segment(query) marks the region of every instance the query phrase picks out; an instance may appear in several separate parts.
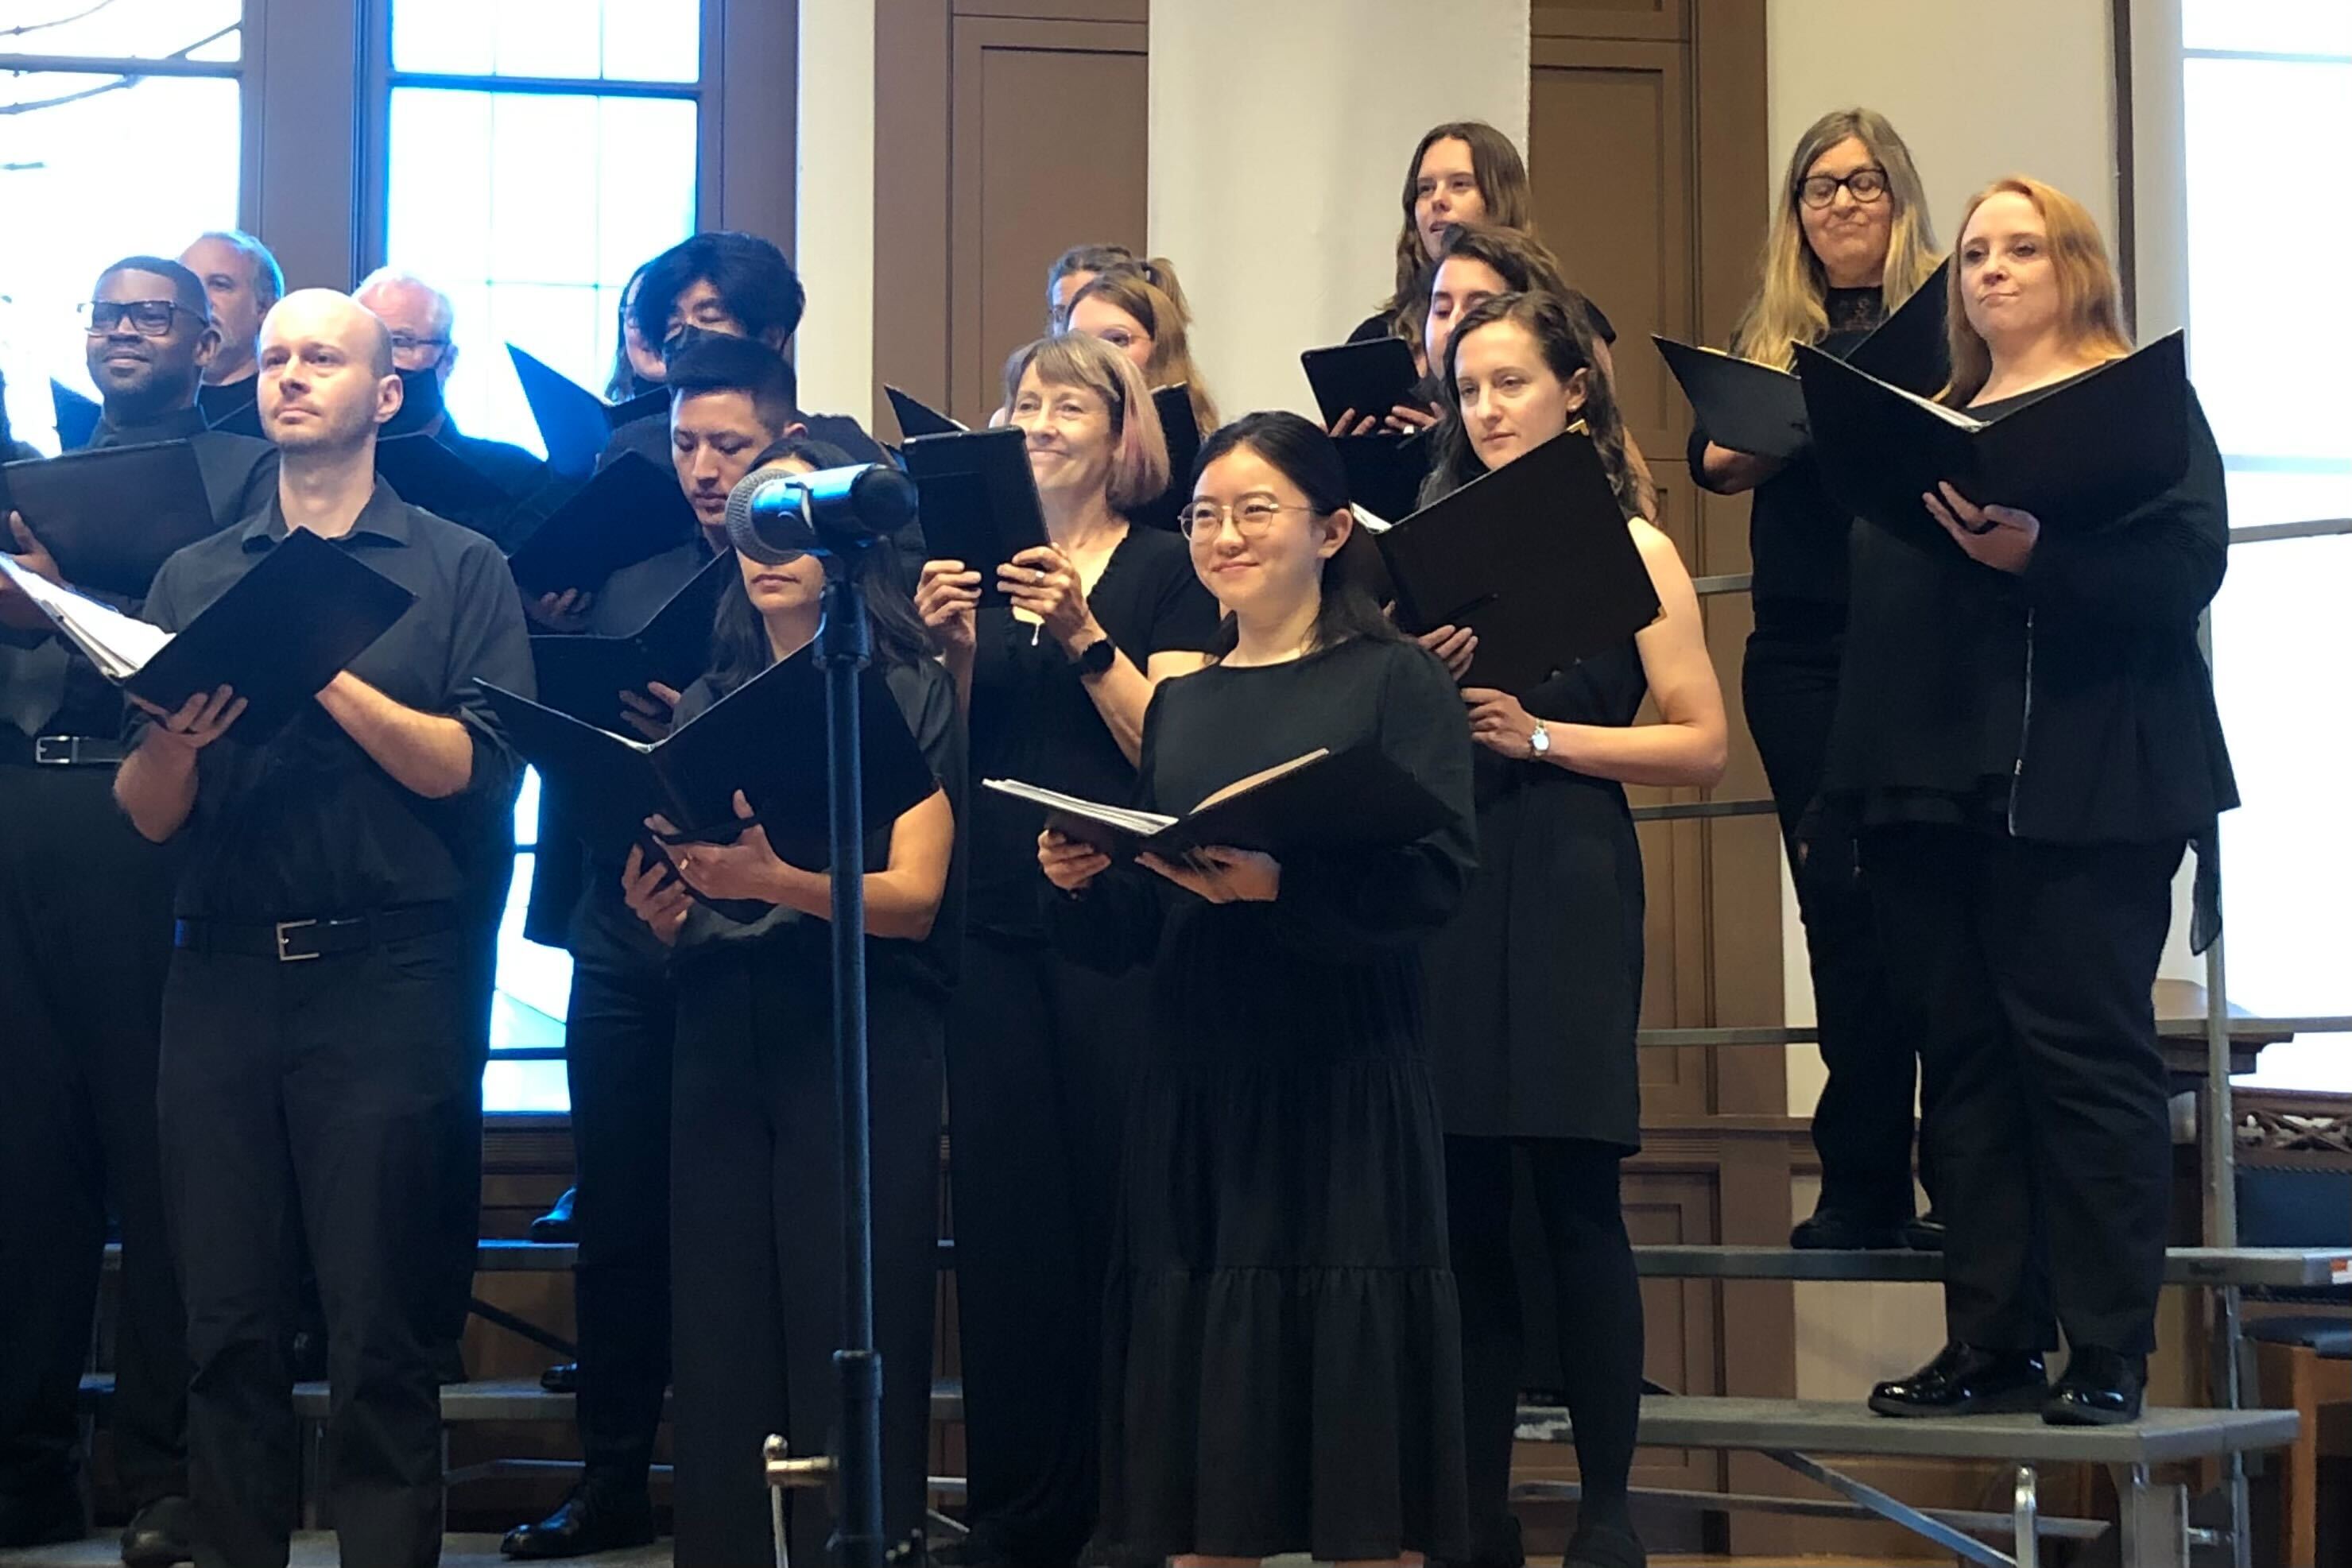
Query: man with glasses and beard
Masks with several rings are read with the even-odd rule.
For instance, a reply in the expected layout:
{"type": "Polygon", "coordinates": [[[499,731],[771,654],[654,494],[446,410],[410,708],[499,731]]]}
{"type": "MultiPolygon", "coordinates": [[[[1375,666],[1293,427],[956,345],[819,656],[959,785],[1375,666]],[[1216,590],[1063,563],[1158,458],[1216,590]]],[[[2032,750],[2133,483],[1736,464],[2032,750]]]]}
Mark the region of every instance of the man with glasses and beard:
{"type": "Polygon", "coordinates": [[[176,553],[162,569],[145,607],[150,621],[177,631],[300,528],[331,543],[416,596],[402,618],[276,734],[240,738],[241,699],[225,688],[166,713],[142,703],[136,744],[116,775],[116,798],[143,837],[182,847],[174,948],[164,997],[160,1095],[163,1169],[174,1201],[188,1306],[190,1478],[203,1568],[266,1568],[287,1563],[299,1466],[287,1344],[296,1227],[308,1238],[325,1306],[331,1396],[323,1458],[327,1500],[346,1564],[423,1565],[437,1559],[442,1499],[438,1392],[432,1350],[446,1303],[436,1257],[446,1204],[443,1131],[467,1097],[487,1020],[469,1002],[483,931],[471,917],[470,891],[511,853],[510,809],[520,765],[481,698],[478,680],[528,693],[535,687],[523,612],[501,556],[486,538],[402,502],[373,476],[376,431],[400,406],[390,335],[379,320],[341,294],[309,289],[282,299],[262,324],[257,407],[284,460],[276,494],[242,524],[176,553]]]}
{"type": "MultiPolygon", "coordinates": [[[[112,804],[108,784],[121,755],[121,697],[14,589],[0,588],[0,1009],[9,1044],[0,1054],[0,1192],[42,1197],[0,1205],[0,1547],[81,1538],[77,1395],[89,1339],[110,1211],[123,1244],[110,1422],[118,1472],[135,1513],[121,1540],[125,1562],[137,1565],[180,1561],[187,1536],[184,1329],[157,1155],[157,1040],[171,933],[172,856],[132,833],[112,804]]],[[[226,528],[263,502],[275,486],[278,456],[268,442],[205,428],[198,383],[220,348],[203,283],[176,261],[133,256],[106,269],[84,308],[89,371],[104,401],[91,449],[182,440],[193,449],[215,519],[226,528]]],[[[56,581],[57,564],[20,517],[5,519],[20,564],[56,581]]]]}

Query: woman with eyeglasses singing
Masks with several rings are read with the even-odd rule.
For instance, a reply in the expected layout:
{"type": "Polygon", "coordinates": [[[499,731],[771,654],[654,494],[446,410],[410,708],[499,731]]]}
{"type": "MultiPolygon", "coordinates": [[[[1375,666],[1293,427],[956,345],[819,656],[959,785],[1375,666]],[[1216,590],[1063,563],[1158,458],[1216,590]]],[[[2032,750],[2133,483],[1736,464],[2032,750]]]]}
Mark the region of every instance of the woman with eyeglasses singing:
{"type": "MultiPolygon", "coordinates": [[[[1097,1509],[1098,1312],[1139,982],[1108,978],[1061,958],[1045,940],[1034,848],[1041,814],[993,791],[972,790],[970,958],[952,1006],[949,1037],[950,1141],[970,1481],[970,1562],[1041,1568],[1074,1563],[1092,1532],[1097,1509]]],[[[1145,710],[1156,684],[1198,667],[1215,632],[1216,607],[1195,577],[1181,538],[1129,520],[1168,487],[1167,457],[1158,418],[1136,366],[1098,339],[1074,332],[1033,342],[1011,357],[1003,381],[1010,423],[1023,430],[1050,543],[1000,562],[935,559],[923,564],[916,601],[968,703],[973,778],[1017,778],[1094,800],[1125,800],[1133,790],[1145,710]],[[981,606],[983,571],[1003,590],[1003,601],[981,606]]]]}
{"type": "Polygon", "coordinates": [[[1508,1568],[1523,1560],[1507,1495],[1517,1398],[1527,1373],[1511,1221],[1516,1155],[1528,1166],[1554,1283],[1561,1384],[1573,1421],[1582,1499],[1566,1563],[1629,1568],[1643,1561],[1626,1496],[1641,1392],[1644,1322],[1620,1198],[1620,1160],[1640,1147],[1635,1032],[1643,987],[1644,895],[1642,859],[1623,786],[1711,786],[1726,765],[1726,719],[1691,581],[1671,540],[1640,515],[1645,490],[1627,462],[1616,398],[1585,317],[1549,294],[1496,295],[1460,317],[1447,348],[1438,464],[1424,495],[1433,500],[1554,440],[1591,440],[1661,601],[1660,617],[1632,638],[1519,694],[1469,685],[1460,695],[1477,748],[1476,792],[1481,864],[1454,918],[1424,949],[1432,1017],[1444,1033],[1433,1060],[1445,1112],[1450,1235],[1464,1316],[1465,1422],[1473,1563],[1508,1568]],[[1658,722],[1636,723],[1645,695],[1655,700],[1658,722]]]}
{"type": "Polygon", "coordinates": [[[1104,1542],[1121,1560],[1234,1563],[1294,1552],[1344,1564],[1458,1556],[1464,1543],[1459,1320],[1444,1235],[1442,1134],[1425,1061],[1418,943],[1451,913],[1475,862],[1468,742],[1444,668],[1401,635],[1334,560],[1353,527],[1342,464],[1328,437],[1296,414],[1257,413],[1215,433],[1203,448],[1183,526],[1193,568],[1227,613],[1210,667],[1159,688],[1146,717],[1137,799],[1147,810],[1181,814],[1225,786],[1319,748],[1376,747],[1438,797],[1443,823],[1415,841],[1274,856],[1209,846],[1185,861],[1121,863],[1050,831],[1036,841],[1055,942],[1077,959],[1110,969],[1150,964],[1150,1005],[1127,1023],[1143,1040],[1129,1119],[1117,1244],[1105,1295],[1104,1542]]]}
{"type": "MultiPolygon", "coordinates": [[[[1694,481],[1720,495],[1750,492],[1753,625],[1742,672],[1743,704],[1781,825],[1807,942],[1826,1079],[1811,1126],[1824,1174],[1817,1207],[1790,1238],[1799,1248],[1934,1247],[1939,1234],[1932,1220],[1913,1220],[1912,1145],[1915,1041],[1893,1013],[1883,961],[1850,842],[1816,812],[1847,618],[1849,516],[1832,500],[1809,451],[1785,463],[1723,447],[1695,420],[1687,454],[1694,481]]],[[[1921,183],[1905,143],[1881,114],[1857,108],[1823,115],[1800,139],[1786,171],[1760,260],[1761,282],[1732,334],[1733,354],[1785,370],[1801,342],[1843,357],[1933,275],[1938,260],[1921,183]]],[[[1932,1104],[1937,1085],[1931,1075],[1924,1098],[1932,1104]]]]}

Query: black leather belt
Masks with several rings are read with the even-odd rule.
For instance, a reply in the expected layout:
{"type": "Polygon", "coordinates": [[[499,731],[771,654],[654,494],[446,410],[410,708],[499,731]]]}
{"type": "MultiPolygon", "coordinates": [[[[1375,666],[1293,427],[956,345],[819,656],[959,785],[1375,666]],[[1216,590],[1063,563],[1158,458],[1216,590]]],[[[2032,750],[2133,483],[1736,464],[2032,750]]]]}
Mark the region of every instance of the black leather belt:
{"type": "Polygon", "coordinates": [[[458,921],[454,904],[440,903],[390,909],[373,915],[335,919],[298,919],[271,923],[183,918],[175,923],[174,946],[190,952],[269,958],[288,964],[362,951],[381,944],[433,935],[454,928],[458,921]]]}
{"type": "Polygon", "coordinates": [[[0,730],[0,762],[48,767],[112,767],[121,762],[130,749],[117,739],[68,735],[51,735],[25,738],[11,727],[0,730]]]}

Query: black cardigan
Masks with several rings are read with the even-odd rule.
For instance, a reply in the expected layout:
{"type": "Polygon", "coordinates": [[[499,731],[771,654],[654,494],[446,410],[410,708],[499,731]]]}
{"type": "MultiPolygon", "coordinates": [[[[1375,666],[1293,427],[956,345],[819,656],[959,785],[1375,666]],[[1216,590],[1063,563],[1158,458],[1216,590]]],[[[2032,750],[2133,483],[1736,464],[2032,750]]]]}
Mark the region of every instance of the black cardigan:
{"type": "Polygon", "coordinates": [[[2168,492],[2113,521],[2047,518],[2025,572],[2011,576],[1971,561],[1955,545],[1915,546],[1865,523],[1853,534],[1851,614],[1824,791],[1866,823],[1906,820],[1982,821],[1989,803],[2011,836],[2069,845],[2200,838],[2239,800],[2196,628],[2224,575],[2229,529],[2221,454],[2192,391],[2186,472],[2168,492]]]}

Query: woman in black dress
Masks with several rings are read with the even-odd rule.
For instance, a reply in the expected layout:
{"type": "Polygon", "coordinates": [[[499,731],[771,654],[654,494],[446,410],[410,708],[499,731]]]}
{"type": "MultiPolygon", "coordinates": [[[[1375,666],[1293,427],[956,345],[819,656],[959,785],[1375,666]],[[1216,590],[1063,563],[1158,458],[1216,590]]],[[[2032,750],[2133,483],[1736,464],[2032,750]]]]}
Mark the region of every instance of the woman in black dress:
{"type": "MultiPolygon", "coordinates": [[[[1720,495],[1753,492],[1749,538],[1754,622],[1741,674],[1744,708],[1778,811],[1806,938],[1825,1081],[1811,1124],[1823,1175],[1817,1207],[1791,1234],[1796,1248],[1934,1247],[1941,1237],[1932,1219],[1914,1219],[1912,1166],[1915,1037],[1894,1015],[1867,898],[1855,873],[1852,849],[1816,811],[1847,623],[1847,541],[1853,520],[1830,497],[1810,452],[1785,462],[1735,451],[1714,442],[1702,423],[1695,422],[1687,452],[1694,482],[1720,495]]],[[[1808,129],[1792,153],[1763,251],[1759,287],[1733,330],[1731,353],[1786,370],[1799,342],[1843,357],[1932,275],[1938,260],[1922,185],[1906,146],[1882,115],[1859,109],[1828,113],[1808,129]]]]}
{"type": "MultiPolygon", "coordinates": [[[[673,1075],[672,1187],[676,1552],[683,1568],[730,1568],[772,1560],[770,1499],[760,1456],[765,1436],[781,1432],[799,1455],[825,1451],[839,1407],[832,1355],[841,1346],[840,1148],[831,1030],[830,878],[819,852],[789,863],[757,826],[730,842],[671,847],[675,871],[631,851],[623,884],[631,907],[674,952],[678,1003],[673,1075]],[[745,923],[688,898],[687,886],[710,899],[767,904],[766,914],[745,923]]],[[[884,1529],[893,1543],[920,1530],[924,1508],[938,1210],[937,1158],[941,1047],[960,930],[952,870],[963,758],[956,699],[882,545],[857,562],[873,622],[876,662],[940,786],[894,821],[872,825],[865,849],[875,1330],[885,1369],[882,1427],[884,1529]]],[[[741,553],[718,612],[711,672],[681,694],[680,725],[778,661],[800,657],[816,632],[827,565],[817,557],[741,553]]],[[[791,1544],[799,1561],[818,1561],[833,1521],[814,1493],[793,1499],[791,1544]]]]}
{"type": "MultiPolygon", "coordinates": [[[[1871,1406],[1894,1416],[2034,1408],[2057,1424],[2126,1422],[2139,1416],[2164,1257],[2171,1160],[2168,1088],[2150,997],[2185,843],[2208,841],[2237,797],[2196,626],[2225,572],[2228,529],[2221,459],[2192,392],[2182,476],[2167,491],[2120,516],[2069,515],[2062,531],[1992,496],[1964,496],[1948,483],[1920,502],[1948,538],[1902,537],[1867,523],[1853,533],[1851,620],[1825,789],[1861,821],[1861,851],[1894,992],[1945,1086],[1924,1130],[1945,1221],[1947,1347],[1914,1375],[1878,1385],[1871,1406]],[[2045,1389],[2043,1354],[2063,1334],[2071,1354],[2063,1378],[2045,1389]]],[[[1964,217],[1948,297],[1952,381],[1942,400],[1987,421],[2010,413],[2129,352],[2115,276],[2093,220],[2075,201],[2038,181],[2013,176],[1980,193],[1964,217]]],[[[2200,875],[2193,938],[2200,947],[2217,926],[2216,887],[2200,875]]]]}
{"type": "Polygon", "coordinates": [[[1626,464],[1616,398],[1582,316],[1549,294],[1506,294],[1481,302],[1461,318],[1449,347],[1440,463],[1429,492],[1440,496],[1554,439],[1592,439],[1660,599],[1660,618],[1623,644],[1580,662],[1524,694],[1465,687],[1477,761],[1481,868],[1454,920],[1426,948],[1432,1009],[1446,1044],[1434,1057],[1446,1114],[1450,1229],[1465,1319],[1465,1402],[1474,1564],[1512,1568],[1524,1560],[1507,1500],[1517,1397],[1523,1384],[1523,1334],[1511,1234],[1515,1147],[1531,1174],[1558,1301],[1557,1340],[1584,1491],[1568,1563],[1638,1564],[1643,1556],[1628,1512],[1627,1490],[1641,1392],[1643,1309],[1619,1197],[1619,1161],[1640,1147],[1635,1032],[1642,989],[1644,895],[1641,858],[1623,785],[1709,786],[1722,775],[1727,725],[1692,583],[1670,539],[1640,515],[1644,489],[1626,464]],[[1645,694],[1656,699],[1659,723],[1636,724],[1645,694]]]}
{"type": "Polygon", "coordinates": [[[1303,1551],[1326,1563],[1457,1556],[1464,1542],[1458,1315],[1444,1239],[1442,1133],[1424,1061],[1418,942],[1450,915],[1475,862],[1469,744],[1451,682],[1329,564],[1352,526],[1340,464],[1327,437],[1297,415],[1251,414],[1205,446],[1185,524],[1196,568],[1230,615],[1214,665],[1161,687],[1147,721],[1138,797],[1148,809],[1181,813],[1234,781],[1320,747],[1379,747],[1448,808],[1444,827],[1412,844],[1273,857],[1211,847],[1181,867],[1153,860],[1125,866],[1050,831],[1038,840],[1055,939],[1072,955],[1113,968],[1150,961],[1151,988],[1129,1132],[1117,1248],[1106,1301],[1105,1543],[1136,1559],[1251,1560],[1303,1551]]]}
{"type": "MultiPolygon", "coordinates": [[[[1093,1530],[1097,1506],[1099,1307],[1115,1195],[1129,1043],[1142,981],[1108,978],[1056,956],[1042,931],[1034,842],[1042,815],[994,791],[972,791],[971,831],[970,958],[953,1002],[949,1038],[950,1156],[971,1528],[964,1560],[1044,1568],[1074,1563],[1093,1530]]],[[[1200,666],[1217,619],[1178,536],[1129,523],[1128,509],[1150,504],[1168,487],[1165,452],[1153,406],[1134,367],[1096,339],[1068,334],[1032,344],[1013,357],[1004,380],[1011,422],[1028,433],[1031,462],[1052,544],[1003,563],[933,560],[924,565],[916,600],[969,706],[972,777],[1014,777],[1092,799],[1123,800],[1132,793],[1146,706],[1155,682],[1200,666]],[[1010,607],[978,608],[982,568],[1007,590],[1010,607]]]]}

